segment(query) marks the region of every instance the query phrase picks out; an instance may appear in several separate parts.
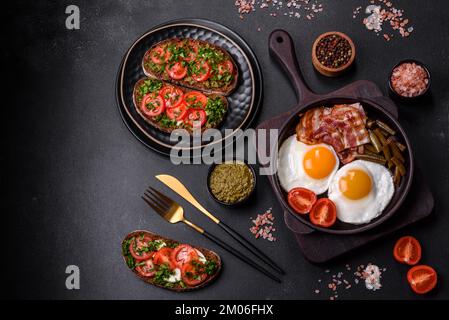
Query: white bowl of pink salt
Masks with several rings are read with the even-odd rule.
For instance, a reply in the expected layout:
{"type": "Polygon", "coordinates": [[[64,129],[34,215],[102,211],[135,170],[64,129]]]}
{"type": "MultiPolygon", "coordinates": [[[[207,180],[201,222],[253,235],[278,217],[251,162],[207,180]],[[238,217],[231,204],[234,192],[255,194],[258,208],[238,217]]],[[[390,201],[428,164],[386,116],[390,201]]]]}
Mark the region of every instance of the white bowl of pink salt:
{"type": "Polygon", "coordinates": [[[393,69],[390,75],[389,81],[389,85],[391,92],[401,99],[408,100],[414,99],[423,96],[428,90],[430,86],[430,81],[431,79],[429,70],[424,64],[415,60],[409,59],[399,62],[393,69]]]}

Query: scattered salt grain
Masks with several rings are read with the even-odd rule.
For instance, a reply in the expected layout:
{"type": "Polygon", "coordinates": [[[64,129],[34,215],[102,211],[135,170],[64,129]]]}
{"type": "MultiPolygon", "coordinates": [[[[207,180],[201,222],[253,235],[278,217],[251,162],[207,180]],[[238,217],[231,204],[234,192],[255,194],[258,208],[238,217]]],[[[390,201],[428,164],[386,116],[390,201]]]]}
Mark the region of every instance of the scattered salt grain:
{"type": "MultiPolygon", "coordinates": [[[[314,293],[317,294],[324,292],[322,291],[329,293],[329,300],[336,300],[339,296],[339,290],[349,290],[353,288],[353,284],[357,285],[361,281],[365,282],[366,289],[372,291],[379,290],[382,286],[380,282],[382,273],[386,271],[386,268],[380,268],[373,264],[369,263],[365,268],[365,265],[360,265],[354,268],[355,272],[350,272],[352,266],[346,264],[343,271],[331,274],[329,269],[325,270],[327,281],[325,279],[323,287],[315,289],[314,293]],[[354,276],[353,280],[347,277],[348,273],[345,276],[345,272],[349,272],[349,276],[354,276]]],[[[322,278],[318,279],[318,283],[322,283],[322,278]]]]}
{"type": "Polygon", "coordinates": [[[381,276],[382,273],[377,265],[375,265],[369,264],[365,269],[363,272],[363,277],[365,280],[365,285],[368,290],[372,290],[374,291],[379,290],[382,286],[380,282],[381,276]]]}
{"type": "MultiPolygon", "coordinates": [[[[287,16],[285,17],[300,19],[303,15],[309,20],[315,19],[315,14],[321,13],[324,9],[322,4],[317,0],[289,0],[285,1],[273,0],[235,0],[235,6],[237,7],[239,15],[248,14],[256,10],[256,8],[272,11],[278,11],[280,16],[287,16]]],[[[278,16],[276,12],[269,12],[270,16],[274,17],[278,16]]]]}
{"type": "MultiPolygon", "coordinates": [[[[365,9],[365,14],[368,16],[363,19],[363,23],[367,29],[374,32],[378,35],[382,32],[384,23],[388,23],[393,31],[397,31],[402,37],[408,37],[413,32],[414,28],[408,25],[410,20],[404,16],[404,10],[398,9],[394,6],[392,2],[387,0],[370,0],[370,4],[365,9]]],[[[362,7],[358,7],[353,10],[353,18],[356,18],[361,11],[362,7]]],[[[390,41],[393,35],[385,33],[384,32],[383,37],[386,41],[390,41]]]]}
{"type": "Polygon", "coordinates": [[[260,238],[260,237],[269,241],[273,242],[277,240],[272,233],[276,231],[276,229],[274,226],[274,217],[272,213],[272,208],[269,208],[266,212],[257,216],[256,219],[251,218],[253,225],[250,229],[250,232],[254,235],[256,239],[260,238]]]}

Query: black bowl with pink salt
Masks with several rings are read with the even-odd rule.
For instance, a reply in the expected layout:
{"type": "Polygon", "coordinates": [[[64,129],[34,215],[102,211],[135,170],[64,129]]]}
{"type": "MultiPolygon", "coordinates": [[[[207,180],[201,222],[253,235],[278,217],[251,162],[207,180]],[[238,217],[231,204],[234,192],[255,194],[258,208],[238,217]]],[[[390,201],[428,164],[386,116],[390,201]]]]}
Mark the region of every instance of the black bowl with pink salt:
{"type": "Polygon", "coordinates": [[[404,100],[412,100],[423,96],[430,88],[431,78],[428,68],[422,63],[416,60],[408,59],[400,62],[394,66],[389,78],[389,86],[391,93],[404,100]]]}

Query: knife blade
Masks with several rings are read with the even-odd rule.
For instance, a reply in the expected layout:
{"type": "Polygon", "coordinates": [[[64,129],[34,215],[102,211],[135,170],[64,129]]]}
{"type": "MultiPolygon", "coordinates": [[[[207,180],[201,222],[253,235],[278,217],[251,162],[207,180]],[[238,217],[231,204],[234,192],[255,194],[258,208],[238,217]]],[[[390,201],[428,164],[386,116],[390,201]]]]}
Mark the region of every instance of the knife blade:
{"type": "Polygon", "coordinates": [[[221,221],[203,207],[193,196],[188,190],[183,183],[176,178],[170,175],[163,174],[155,176],[155,177],[191,204],[217,224],[221,221]]]}

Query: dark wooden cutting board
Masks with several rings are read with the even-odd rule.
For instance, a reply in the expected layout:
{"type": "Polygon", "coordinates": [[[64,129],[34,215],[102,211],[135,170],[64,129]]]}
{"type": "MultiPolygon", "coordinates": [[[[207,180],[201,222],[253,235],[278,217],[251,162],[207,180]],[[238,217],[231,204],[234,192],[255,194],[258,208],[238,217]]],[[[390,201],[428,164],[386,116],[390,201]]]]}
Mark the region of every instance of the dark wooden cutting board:
{"type": "MultiPolygon", "coordinates": [[[[411,189],[404,203],[400,209],[390,220],[376,228],[359,234],[349,235],[338,235],[328,234],[314,230],[310,228],[291,216],[288,212],[284,212],[284,220],[288,228],[294,233],[300,248],[305,257],[312,262],[317,263],[322,263],[341,256],[420,220],[430,215],[434,206],[434,198],[424,178],[419,169],[415,169],[414,178],[411,189]]],[[[384,96],[379,88],[373,82],[362,80],[353,83],[345,87],[331,93],[325,96],[352,96],[356,98],[363,98],[379,102],[394,116],[398,118],[398,111],[396,106],[390,98],[384,96]]],[[[261,123],[256,129],[279,129],[289,116],[298,111],[294,109],[261,123]]],[[[272,186],[274,182],[274,176],[267,176],[272,186]]],[[[262,167],[267,164],[261,163],[262,167]]]]}
{"type": "MultiPolygon", "coordinates": [[[[331,234],[318,231],[312,229],[293,217],[288,211],[284,210],[284,221],[289,229],[294,232],[300,248],[307,259],[315,263],[323,263],[357,249],[422,219],[431,214],[434,206],[434,199],[421,172],[415,166],[414,178],[408,195],[401,207],[392,218],[377,227],[361,233],[346,235],[331,234]]],[[[284,30],[275,30],[270,36],[269,44],[270,50],[275,51],[274,57],[278,60],[293,84],[299,102],[293,109],[273,118],[261,123],[255,130],[280,129],[289,118],[295,113],[299,113],[305,104],[330,98],[343,96],[374,102],[397,119],[398,115],[398,109],[394,102],[383,94],[375,83],[365,80],[357,81],[336,91],[323,95],[319,95],[311,91],[302,79],[290,36],[284,30]]],[[[271,147],[269,143],[269,134],[267,138],[265,150],[258,150],[259,164],[266,167],[270,163],[264,163],[262,159],[270,159],[269,151],[271,147]]],[[[275,190],[274,175],[267,177],[275,190]]]]}

